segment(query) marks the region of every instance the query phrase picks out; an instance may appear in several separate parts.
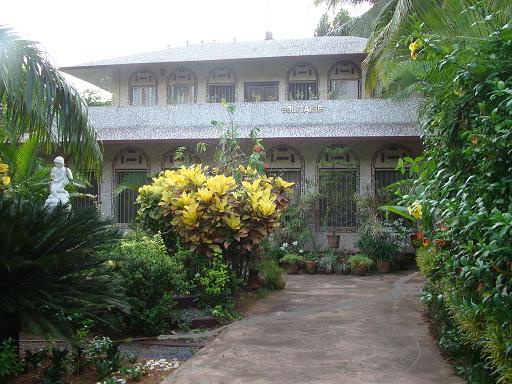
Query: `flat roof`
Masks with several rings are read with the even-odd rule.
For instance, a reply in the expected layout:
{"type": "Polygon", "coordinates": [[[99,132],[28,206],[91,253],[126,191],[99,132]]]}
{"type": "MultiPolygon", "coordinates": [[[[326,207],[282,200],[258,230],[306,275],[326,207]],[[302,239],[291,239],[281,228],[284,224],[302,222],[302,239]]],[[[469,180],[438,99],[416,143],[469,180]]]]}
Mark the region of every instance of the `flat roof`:
{"type": "Polygon", "coordinates": [[[354,54],[363,54],[367,43],[367,38],[348,36],[324,36],[301,39],[275,40],[266,40],[251,42],[227,42],[194,44],[169,48],[161,50],[113,58],[79,64],[60,68],[62,70],[90,67],[97,67],[136,64],[187,62],[266,58],[316,56],[354,54]]]}

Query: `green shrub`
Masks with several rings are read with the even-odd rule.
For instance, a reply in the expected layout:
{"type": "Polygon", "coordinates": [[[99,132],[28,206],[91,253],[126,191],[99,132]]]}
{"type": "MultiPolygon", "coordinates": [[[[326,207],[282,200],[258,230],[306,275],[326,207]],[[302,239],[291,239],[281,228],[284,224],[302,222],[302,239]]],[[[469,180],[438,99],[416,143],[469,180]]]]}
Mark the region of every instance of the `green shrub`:
{"type": "Polygon", "coordinates": [[[393,261],[399,254],[404,242],[394,230],[392,226],[383,221],[376,215],[370,215],[361,226],[359,231],[360,237],[356,244],[358,248],[372,260],[389,261],[393,261]]]}
{"type": "Polygon", "coordinates": [[[296,265],[304,262],[304,257],[298,255],[293,253],[287,253],[281,258],[280,262],[284,264],[291,265],[296,265]]]}
{"type": "Polygon", "coordinates": [[[352,269],[360,267],[367,268],[368,268],[373,265],[373,262],[367,255],[363,254],[358,254],[351,256],[347,259],[352,269]]]}
{"type": "Polygon", "coordinates": [[[283,275],[286,273],[284,269],[281,268],[275,260],[269,259],[263,259],[260,264],[260,271],[265,287],[271,289],[282,289],[283,281],[282,283],[283,275]]]}
{"type": "Polygon", "coordinates": [[[17,347],[12,339],[4,340],[0,345],[0,380],[8,376],[17,374],[22,371],[21,367],[18,361],[17,352],[17,347]]]}
{"type": "Polygon", "coordinates": [[[332,273],[337,272],[339,268],[338,267],[338,257],[339,257],[338,253],[331,249],[330,249],[321,256],[318,260],[318,266],[319,270],[329,274],[332,273]]]}
{"type": "Polygon", "coordinates": [[[229,302],[232,296],[232,286],[230,283],[230,275],[227,264],[225,263],[221,254],[216,253],[213,256],[209,264],[201,269],[196,275],[195,279],[196,285],[196,291],[199,297],[199,301],[202,303],[213,307],[217,305],[229,302]]]}
{"type": "Polygon", "coordinates": [[[160,235],[149,236],[141,232],[134,232],[124,239],[115,251],[119,254],[111,256],[116,264],[116,273],[121,279],[121,283],[126,290],[128,300],[132,307],[132,313],[124,319],[128,331],[142,332],[146,334],[157,334],[168,330],[170,325],[174,318],[172,295],[185,293],[189,288],[185,280],[185,273],[182,260],[176,257],[172,257],[167,253],[165,245],[160,235]]]}

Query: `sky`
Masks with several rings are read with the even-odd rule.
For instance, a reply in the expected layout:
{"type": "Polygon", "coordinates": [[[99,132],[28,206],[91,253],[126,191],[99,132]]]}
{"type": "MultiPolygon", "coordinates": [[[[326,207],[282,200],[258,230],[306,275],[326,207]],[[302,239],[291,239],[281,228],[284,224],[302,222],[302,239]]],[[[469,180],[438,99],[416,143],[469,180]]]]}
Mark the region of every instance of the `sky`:
{"type": "MultiPolygon", "coordinates": [[[[325,6],[315,7],[312,0],[150,0],[143,1],[124,0],[1,0],[0,13],[0,25],[8,25],[22,36],[39,42],[54,65],[59,67],[183,45],[204,42],[249,41],[262,40],[268,30],[272,31],[274,39],[280,39],[312,37],[321,15],[326,11],[325,6]]],[[[353,6],[344,5],[354,17],[368,9],[368,5],[353,6]]],[[[80,90],[91,86],[77,79],[66,76],[80,90]]]]}

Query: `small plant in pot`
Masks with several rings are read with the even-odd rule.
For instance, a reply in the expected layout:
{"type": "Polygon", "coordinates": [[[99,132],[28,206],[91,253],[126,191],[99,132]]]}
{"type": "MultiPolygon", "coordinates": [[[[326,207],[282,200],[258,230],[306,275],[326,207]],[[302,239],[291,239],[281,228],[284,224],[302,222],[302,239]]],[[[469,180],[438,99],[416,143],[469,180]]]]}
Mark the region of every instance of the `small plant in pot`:
{"type": "Polygon", "coordinates": [[[260,271],[262,278],[262,282],[265,287],[270,289],[274,289],[281,290],[285,288],[287,276],[286,271],[280,267],[276,261],[271,259],[263,259],[260,265],[260,271]]]}
{"type": "Polygon", "coordinates": [[[353,275],[361,276],[365,275],[365,274],[369,267],[373,265],[373,262],[367,255],[359,253],[348,258],[348,261],[352,270],[353,275]]]}
{"type": "Polygon", "coordinates": [[[320,270],[327,274],[331,274],[337,271],[338,261],[338,255],[334,250],[330,249],[321,256],[318,260],[318,266],[319,270],[320,270]]]}
{"type": "Polygon", "coordinates": [[[284,267],[285,267],[287,272],[290,274],[297,274],[299,270],[300,266],[300,264],[304,262],[304,258],[294,253],[288,253],[280,260],[280,264],[284,267]]]}
{"type": "Polygon", "coordinates": [[[306,273],[311,274],[312,274],[316,273],[318,261],[317,263],[317,255],[314,253],[310,252],[306,254],[304,263],[305,265],[305,269],[306,273]]]}

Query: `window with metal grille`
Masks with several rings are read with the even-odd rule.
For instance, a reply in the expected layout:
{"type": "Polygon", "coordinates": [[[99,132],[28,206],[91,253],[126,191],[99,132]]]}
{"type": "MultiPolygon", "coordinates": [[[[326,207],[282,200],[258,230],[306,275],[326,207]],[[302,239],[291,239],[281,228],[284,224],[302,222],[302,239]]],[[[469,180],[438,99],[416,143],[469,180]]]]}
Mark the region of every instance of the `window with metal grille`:
{"type": "Polygon", "coordinates": [[[75,208],[79,208],[94,207],[96,203],[99,203],[99,186],[98,181],[93,172],[86,172],[87,181],[91,184],[85,188],[82,188],[78,191],[82,196],[74,196],[71,200],[71,205],[75,208]],[[83,195],[88,195],[84,197],[83,195]]]}
{"type": "Polygon", "coordinates": [[[208,102],[213,103],[218,103],[223,99],[227,102],[231,103],[235,102],[235,84],[209,84],[208,87],[208,102]]]}
{"type": "Polygon", "coordinates": [[[325,228],[356,228],[356,205],[353,198],[357,191],[357,171],[354,169],[319,169],[319,191],[320,195],[319,204],[319,211],[320,225],[325,228]]]}
{"type": "Polygon", "coordinates": [[[167,100],[168,104],[187,104],[194,103],[194,85],[169,85],[168,88],[167,100]]]}
{"type": "Polygon", "coordinates": [[[330,88],[331,88],[330,98],[334,100],[349,99],[355,99],[360,98],[360,91],[359,93],[360,85],[360,80],[331,80],[330,88]]]}
{"type": "Polygon", "coordinates": [[[148,86],[144,87],[138,86],[131,86],[130,89],[130,105],[141,106],[149,106],[157,104],[157,86],[148,86]]]}
{"type": "Polygon", "coordinates": [[[120,193],[115,196],[115,223],[126,224],[134,222],[138,208],[135,202],[138,195],[138,188],[147,183],[149,179],[146,170],[117,170],[115,176],[116,187],[125,186],[127,187],[120,193]]]}
{"type": "Polygon", "coordinates": [[[255,102],[278,101],[279,99],[278,88],[279,84],[278,82],[261,82],[257,83],[245,83],[245,102],[255,102]]]}
{"type": "Polygon", "coordinates": [[[301,82],[290,82],[288,85],[288,100],[315,100],[318,98],[317,87],[317,81],[303,81],[301,82]]]}
{"type": "Polygon", "coordinates": [[[391,169],[375,169],[375,179],[376,189],[379,190],[383,189],[392,184],[396,182],[404,179],[406,177],[400,171],[391,169]]]}

